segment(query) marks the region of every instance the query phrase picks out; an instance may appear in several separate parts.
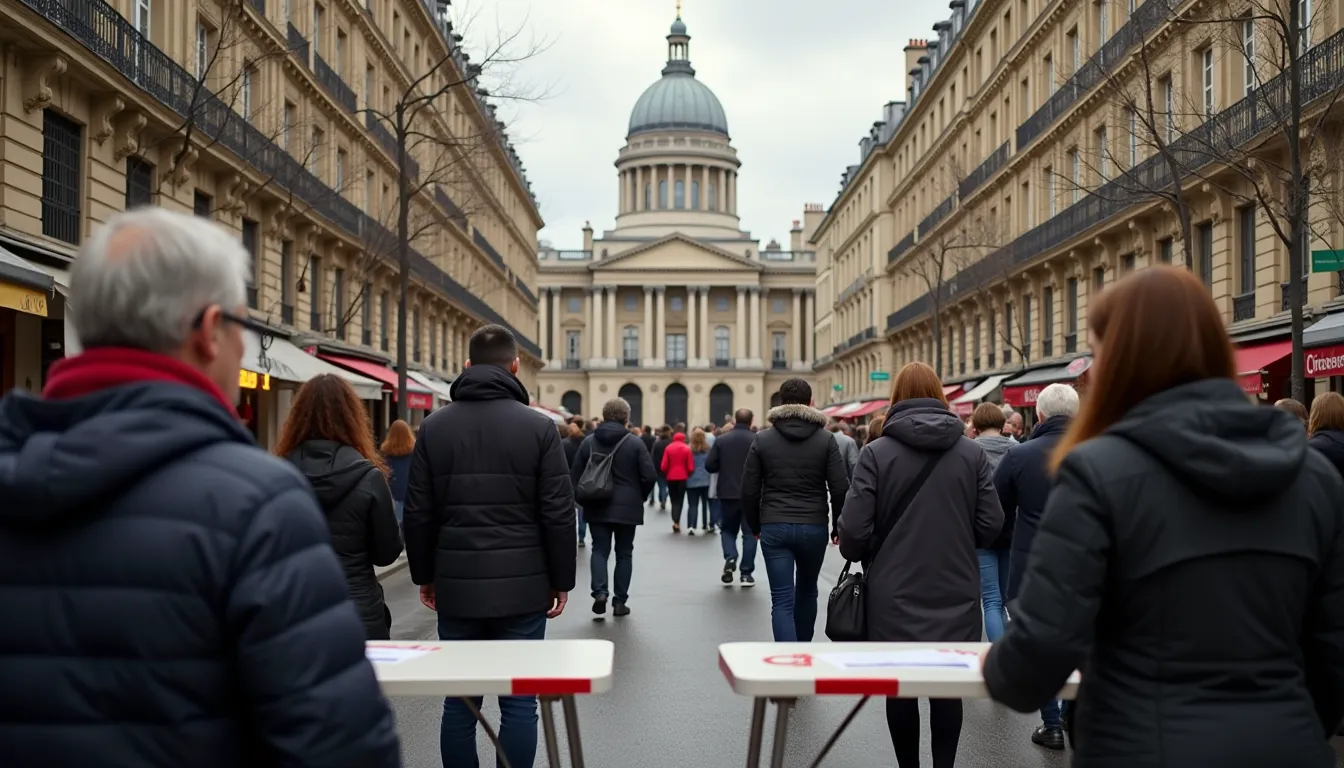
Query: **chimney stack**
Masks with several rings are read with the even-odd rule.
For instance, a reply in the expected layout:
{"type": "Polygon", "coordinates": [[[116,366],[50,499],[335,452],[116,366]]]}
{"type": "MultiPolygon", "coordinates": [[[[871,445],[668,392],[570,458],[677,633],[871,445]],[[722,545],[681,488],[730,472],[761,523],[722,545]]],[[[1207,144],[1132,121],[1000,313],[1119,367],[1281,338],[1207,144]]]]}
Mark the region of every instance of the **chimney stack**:
{"type": "Polygon", "coordinates": [[[589,222],[586,221],[583,230],[583,250],[590,252],[593,250],[593,230],[589,222]]]}
{"type": "Polygon", "coordinates": [[[800,220],[793,220],[792,224],[792,228],[790,232],[791,238],[791,250],[795,252],[803,251],[802,229],[800,220]]]}
{"type": "MultiPolygon", "coordinates": [[[[927,41],[922,39],[910,39],[907,45],[904,49],[906,63],[905,68],[906,72],[909,73],[919,67],[918,59],[927,54],[927,41]]],[[[907,74],[907,91],[913,87],[914,79],[913,74],[907,74]]]]}

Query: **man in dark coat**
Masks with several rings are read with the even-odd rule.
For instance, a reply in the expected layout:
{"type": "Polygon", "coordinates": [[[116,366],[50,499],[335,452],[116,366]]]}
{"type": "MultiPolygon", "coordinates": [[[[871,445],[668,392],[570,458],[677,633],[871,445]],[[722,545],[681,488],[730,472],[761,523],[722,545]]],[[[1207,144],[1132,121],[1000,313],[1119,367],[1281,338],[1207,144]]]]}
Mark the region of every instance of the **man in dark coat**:
{"type": "Polygon", "coordinates": [[[653,433],[653,428],[649,425],[645,425],[642,427],[640,439],[647,451],[651,453],[653,449],[656,439],[653,433]]]}
{"type": "MultiPolygon", "coordinates": [[[[561,615],[576,578],[575,504],[569,472],[554,422],[529,407],[529,394],[515,376],[518,366],[516,340],[508,329],[488,324],[472,334],[465,370],[452,384],[452,402],[427,417],[420,427],[411,470],[404,519],[406,546],[412,580],[421,586],[421,601],[438,613],[438,633],[441,640],[539,640],[545,637],[546,620],[561,615]]],[[[527,766],[535,760],[537,712],[535,696],[500,696],[500,742],[511,765],[527,766]]],[[[441,747],[444,766],[461,765],[476,752],[476,720],[470,709],[457,698],[445,699],[441,747]]]]}
{"type": "Polygon", "coordinates": [[[755,583],[753,574],[757,547],[757,538],[742,522],[742,478],[747,456],[756,437],[750,428],[755,415],[751,410],[743,408],[736,411],[734,425],[721,433],[710,449],[706,462],[706,471],[718,474],[717,497],[722,506],[721,541],[725,561],[721,577],[723,584],[731,585],[734,571],[739,568],[737,540],[740,532],[742,540],[740,571],[740,582],[743,587],[753,587],[755,583]]]}
{"type": "Polygon", "coordinates": [[[828,417],[810,406],[812,390],[806,381],[791,378],[780,387],[781,405],[771,409],[767,417],[774,428],[758,433],[749,451],[742,476],[741,496],[744,520],[761,542],[772,599],[772,629],[775,642],[807,642],[813,638],[817,610],[818,580],[828,541],[835,541],[836,527],[850,482],[836,440],[824,429],[828,417]]]}
{"type": "MultiPolygon", "coordinates": [[[[1017,597],[1033,541],[1053,485],[1053,480],[1048,467],[1050,456],[1078,409],[1078,394],[1072,386],[1065,384],[1051,384],[1040,392],[1036,405],[1038,424],[1029,439],[1010,449],[1000,461],[994,473],[994,483],[1001,505],[1007,514],[1015,515],[1005,599],[1009,603],[1017,597]]],[[[1060,704],[1052,701],[1041,709],[1042,723],[1032,734],[1033,742],[1051,749],[1062,750],[1065,746],[1060,704]]]]}
{"type": "MultiPolygon", "coordinates": [[[[655,442],[651,449],[651,459],[657,474],[657,503],[660,511],[665,509],[669,496],[670,490],[666,480],[661,470],[663,456],[668,446],[672,441],[672,430],[670,426],[664,425],[658,429],[655,442]]],[[[649,496],[650,504],[653,500],[652,490],[649,496]]]]}
{"type": "Polygon", "coordinates": [[[159,207],[116,214],[88,240],[73,268],[70,301],[81,307],[75,327],[85,352],[52,365],[41,398],[16,389],[0,402],[0,614],[0,765],[249,768],[257,765],[400,767],[395,721],[365,655],[365,634],[330,543],[327,525],[307,483],[293,467],[259,449],[235,412],[248,318],[244,281],[249,257],[236,239],[206,220],[159,207]]]}
{"type": "Polygon", "coordinates": [[[630,415],[630,406],[624,399],[616,398],[605,403],[601,425],[581,445],[570,469],[572,484],[577,488],[581,477],[591,458],[610,455],[614,493],[608,501],[585,501],[584,512],[593,540],[590,564],[593,613],[604,616],[611,592],[608,588],[608,561],[615,541],[616,556],[613,613],[617,617],[629,615],[628,599],[633,567],[632,554],[636,527],[644,523],[644,502],[656,484],[657,474],[648,451],[624,426],[630,415]]]}

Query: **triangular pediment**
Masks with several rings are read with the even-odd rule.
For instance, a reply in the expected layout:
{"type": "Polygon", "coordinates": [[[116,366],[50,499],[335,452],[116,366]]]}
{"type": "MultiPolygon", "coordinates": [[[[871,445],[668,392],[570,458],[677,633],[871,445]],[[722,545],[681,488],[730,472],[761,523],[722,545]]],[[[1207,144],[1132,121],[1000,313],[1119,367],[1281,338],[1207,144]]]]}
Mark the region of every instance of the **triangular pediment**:
{"type": "Polygon", "coordinates": [[[712,245],[681,234],[672,234],[654,241],[643,244],[613,257],[593,262],[588,268],[593,271],[652,271],[703,272],[709,270],[762,271],[763,267],[758,263],[712,245]]]}

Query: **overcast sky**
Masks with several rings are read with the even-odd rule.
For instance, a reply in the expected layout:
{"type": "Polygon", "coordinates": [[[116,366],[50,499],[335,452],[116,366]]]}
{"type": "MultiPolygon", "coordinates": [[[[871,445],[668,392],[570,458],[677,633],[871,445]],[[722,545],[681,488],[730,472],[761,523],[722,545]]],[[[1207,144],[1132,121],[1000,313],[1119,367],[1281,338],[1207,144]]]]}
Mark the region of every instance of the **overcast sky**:
{"type": "MultiPolygon", "coordinates": [[[[698,78],[716,93],[727,114],[732,141],[743,164],[738,185],[742,226],[764,243],[774,236],[787,249],[791,220],[800,218],[804,203],[831,204],[844,167],[858,160],[858,143],[889,100],[904,98],[905,79],[902,50],[908,39],[932,37],[932,24],[949,16],[946,0],[899,2],[877,0],[684,0],[682,15],[691,36],[690,57],[698,78]]],[[[540,236],[560,248],[579,249],[585,220],[599,232],[613,227],[619,192],[613,163],[624,140],[630,112],[641,92],[658,79],[667,56],[665,36],[675,16],[675,0],[454,0],[454,13],[474,59],[480,61],[482,47],[510,34],[520,33],[507,51],[514,57],[543,46],[543,51],[516,65],[497,67],[495,90],[542,98],[500,104],[512,138],[525,164],[546,225],[540,236]]]]}

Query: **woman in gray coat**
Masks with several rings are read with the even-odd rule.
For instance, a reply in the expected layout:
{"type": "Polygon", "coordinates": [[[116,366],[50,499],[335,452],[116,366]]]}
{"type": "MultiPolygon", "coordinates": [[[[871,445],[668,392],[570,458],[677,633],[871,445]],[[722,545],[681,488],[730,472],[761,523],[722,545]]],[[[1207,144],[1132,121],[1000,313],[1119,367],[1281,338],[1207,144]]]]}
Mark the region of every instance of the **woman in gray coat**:
{"type": "MultiPolygon", "coordinates": [[[[840,551],[847,560],[863,562],[866,575],[869,640],[887,642],[976,642],[982,638],[978,549],[992,545],[1004,519],[992,481],[992,470],[984,449],[965,436],[962,421],[951,412],[936,373],[924,363],[910,363],[897,374],[893,388],[893,404],[881,428],[882,436],[863,448],[838,526],[840,551]]],[[[887,722],[900,768],[919,768],[920,732],[918,699],[887,699],[887,722]]],[[[953,767],[962,723],[961,700],[930,700],[930,725],[934,768],[953,767]]]]}

